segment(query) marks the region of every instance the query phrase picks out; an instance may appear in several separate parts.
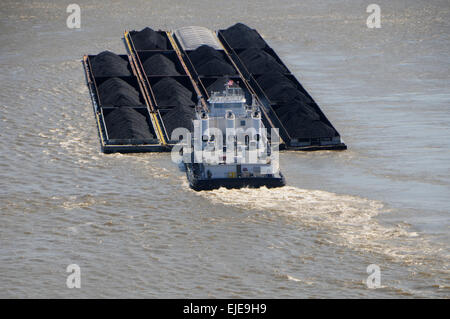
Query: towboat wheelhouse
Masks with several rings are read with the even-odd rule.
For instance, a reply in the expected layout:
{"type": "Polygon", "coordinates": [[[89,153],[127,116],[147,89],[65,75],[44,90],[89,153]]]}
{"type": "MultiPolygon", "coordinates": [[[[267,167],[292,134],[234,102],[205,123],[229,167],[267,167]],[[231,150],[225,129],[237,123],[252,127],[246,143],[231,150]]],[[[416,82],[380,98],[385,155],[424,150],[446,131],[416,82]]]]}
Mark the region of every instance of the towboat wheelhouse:
{"type": "Polygon", "coordinates": [[[273,156],[271,145],[267,137],[267,133],[262,123],[259,108],[253,101],[251,105],[247,103],[243,90],[231,80],[226,83],[225,88],[222,92],[211,92],[208,102],[208,112],[201,110],[197,111],[197,119],[194,123],[194,135],[193,140],[194,150],[189,158],[185,163],[187,176],[191,187],[196,190],[205,190],[223,187],[230,188],[253,187],[279,187],[285,184],[284,176],[279,172],[278,159],[273,156]]]}

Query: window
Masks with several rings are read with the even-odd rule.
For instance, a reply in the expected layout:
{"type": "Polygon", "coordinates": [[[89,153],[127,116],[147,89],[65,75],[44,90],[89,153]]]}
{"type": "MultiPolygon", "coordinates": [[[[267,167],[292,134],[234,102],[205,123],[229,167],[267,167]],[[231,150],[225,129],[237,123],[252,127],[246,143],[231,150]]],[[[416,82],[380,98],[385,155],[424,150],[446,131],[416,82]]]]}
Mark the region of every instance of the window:
{"type": "Polygon", "coordinates": [[[214,107],[217,108],[222,109],[220,108],[231,109],[242,108],[243,103],[213,103],[214,107]]]}

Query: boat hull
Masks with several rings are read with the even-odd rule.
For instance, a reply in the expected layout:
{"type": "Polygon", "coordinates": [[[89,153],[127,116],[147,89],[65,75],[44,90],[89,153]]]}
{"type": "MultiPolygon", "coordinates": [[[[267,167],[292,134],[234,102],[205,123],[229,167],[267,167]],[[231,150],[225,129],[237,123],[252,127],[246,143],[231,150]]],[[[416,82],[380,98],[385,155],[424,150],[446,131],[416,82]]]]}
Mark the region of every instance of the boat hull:
{"type": "Polygon", "coordinates": [[[189,185],[193,190],[198,191],[212,190],[217,189],[223,187],[229,189],[236,189],[248,187],[249,188],[257,188],[264,187],[271,188],[282,187],[286,185],[284,176],[280,173],[280,177],[248,177],[226,178],[216,178],[206,179],[198,178],[194,173],[192,169],[192,165],[186,165],[186,173],[189,183],[189,185]]]}

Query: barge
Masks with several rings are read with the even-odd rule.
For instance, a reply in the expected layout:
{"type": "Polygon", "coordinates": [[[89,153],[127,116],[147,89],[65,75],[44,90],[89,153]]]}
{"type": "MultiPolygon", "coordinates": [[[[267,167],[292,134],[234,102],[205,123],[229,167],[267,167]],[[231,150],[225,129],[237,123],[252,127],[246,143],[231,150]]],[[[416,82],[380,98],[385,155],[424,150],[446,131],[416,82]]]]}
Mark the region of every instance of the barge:
{"type": "Polygon", "coordinates": [[[132,72],[130,76],[124,76],[116,74],[112,74],[109,76],[96,76],[93,70],[92,61],[97,56],[93,55],[85,55],[83,58],[83,65],[88,86],[99,135],[101,151],[104,153],[113,153],[117,152],[124,153],[151,152],[163,152],[169,149],[159,140],[161,140],[157,134],[155,128],[157,119],[154,117],[147,99],[141,94],[140,99],[142,103],[139,105],[128,105],[127,107],[141,115],[145,120],[149,136],[154,137],[145,139],[130,138],[124,135],[114,136],[113,137],[111,123],[107,121],[107,116],[117,108],[104,102],[99,91],[100,85],[113,78],[119,78],[133,87],[139,92],[142,92],[142,87],[136,76],[135,69],[132,65],[132,60],[126,55],[119,55],[120,58],[127,62],[132,72]]]}
{"type": "Polygon", "coordinates": [[[138,31],[125,31],[124,38],[127,55],[117,55],[127,64],[130,74],[124,76],[120,74],[100,75],[94,73],[93,62],[97,55],[87,55],[83,56],[83,65],[99,132],[101,148],[103,153],[122,152],[169,152],[180,138],[171,134],[175,127],[184,127],[193,130],[192,122],[199,111],[208,112],[208,100],[211,96],[211,88],[224,79],[231,80],[237,83],[250,104],[256,105],[261,116],[261,122],[267,129],[276,128],[280,130],[276,138],[280,140],[280,149],[297,150],[342,150],[347,148],[339,134],[317,104],[270,46],[265,41],[256,30],[238,24],[227,29],[215,32],[202,27],[187,27],[172,31],[154,31],[149,28],[138,31]],[[288,114],[282,114],[280,110],[285,110],[286,106],[272,94],[270,88],[261,86],[262,76],[271,77],[271,73],[257,72],[243,57],[243,52],[249,49],[253,50],[253,44],[243,41],[237,46],[230,31],[237,28],[241,35],[250,34],[258,39],[261,51],[282,67],[282,75],[290,84],[289,90],[306,98],[308,105],[304,105],[314,116],[314,125],[321,125],[327,128],[324,134],[310,131],[307,126],[298,128],[304,124],[287,125],[286,120],[293,111],[288,114]],[[134,89],[138,94],[139,103],[132,103],[128,105],[107,105],[98,87],[112,78],[118,78],[134,89]],[[124,118],[122,122],[116,120],[123,114],[135,114],[130,118],[124,118]],[[163,64],[169,66],[170,72],[160,72],[163,64]],[[128,108],[126,112],[119,109],[128,108]],[[211,55],[209,59],[205,52],[211,55]],[[117,131],[118,126],[122,131],[117,131]]]}

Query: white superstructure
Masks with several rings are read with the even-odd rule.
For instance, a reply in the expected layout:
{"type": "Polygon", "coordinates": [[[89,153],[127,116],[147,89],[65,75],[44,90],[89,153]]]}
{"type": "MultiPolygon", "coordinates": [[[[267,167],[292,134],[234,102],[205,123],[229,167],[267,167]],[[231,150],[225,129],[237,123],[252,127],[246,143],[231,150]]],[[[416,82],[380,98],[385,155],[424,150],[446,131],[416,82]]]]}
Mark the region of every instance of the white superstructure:
{"type": "Polygon", "coordinates": [[[278,172],[278,161],[272,161],[270,147],[267,136],[261,121],[261,115],[259,109],[256,105],[248,105],[244,93],[240,87],[229,81],[222,92],[211,92],[208,102],[209,112],[201,111],[197,112],[197,128],[194,134],[194,161],[200,164],[202,178],[212,179],[217,178],[261,177],[272,176],[278,172]]]}

